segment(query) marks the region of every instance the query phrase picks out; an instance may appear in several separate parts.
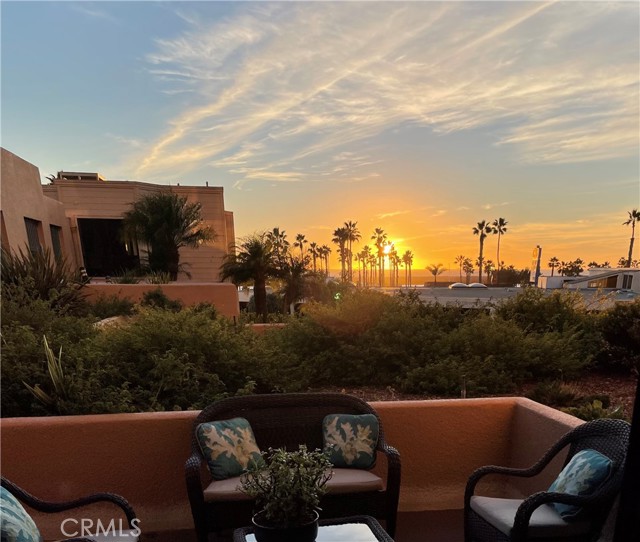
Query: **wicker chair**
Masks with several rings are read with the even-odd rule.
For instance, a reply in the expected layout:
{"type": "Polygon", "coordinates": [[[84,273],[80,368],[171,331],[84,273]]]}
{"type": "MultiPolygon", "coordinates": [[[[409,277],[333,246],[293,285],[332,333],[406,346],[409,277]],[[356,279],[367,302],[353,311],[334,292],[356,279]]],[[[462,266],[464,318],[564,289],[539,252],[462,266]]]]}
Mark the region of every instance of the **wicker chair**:
{"type": "MultiPolygon", "coordinates": [[[[227,398],[214,403],[203,410],[195,420],[192,435],[192,453],[185,465],[187,489],[199,542],[207,542],[208,533],[250,525],[254,504],[249,500],[226,500],[206,501],[204,491],[212,482],[196,437],[196,428],[201,423],[238,417],[247,418],[252,428],[257,442],[262,450],[284,447],[293,450],[303,443],[311,450],[323,448],[322,421],[327,414],[377,414],[371,406],[359,398],[343,394],[323,393],[257,395],[227,398]]],[[[401,473],[400,457],[397,451],[386,443],[379,416],[380,429],[376,452],[386,457],[386,483],[382,490],[340,494],[328,492],[323,498],[321,504],[321,518],[337,518],[362,514],[385,520],[385,528],[392,537],[395,532],[401,473]]]]}
{"type": "MultiPolygon", "coordinates": [[[[44,501],[35,497],[4,477],[0,477],[1,486],[15,497],[20,502],[37,511],[47,513],[56,513],[63,512],[101,502],[110,502],[120,509],[124,514],[128,523],[129,531],[122,533],[122,536],[114,536],[113,541],[126,540],[130,542],[135,542],[138,538],[137,534],[138,530],[134,522],[136,515],[133,509],[125,499],[118,495],[110,493],[97,493],[76,500],[65,502],[50,502],[44,501]]],[[[66,542],[95,542],[95,539],[90,537],[76,537],[66,539],[66,542]]],[[[108,536],[102,531],[100,540],[109,540],[108,536]]]]}
{"type": "Polygon", "coordinates": [[[580,425],[566,434],[531,468],[522,469],[488,466],[476,470],[469,479],[466,486],[464,507],[465,523],[465,542],[519,542],[533,540],[537,542],[587,542],[597,539],[610,511],[612,505],[621,488],[631,426],[623,420],[600,419],[580,425]],[[612,463],[611,474],[593,493],[580,496],[542,490],[523,500],[507,499],[496,499],[474,496],[476,485],[486,475],[503,475],[519,477],[532,477],[540,473],[568,445],[568,451],[564,466],[568,463],[574,455],[582,450],[592,449],[609,458],[612,463]],[[561,503],[580,507],[581,513],[572,521],[564,520],[548,503],[561,503]]]}

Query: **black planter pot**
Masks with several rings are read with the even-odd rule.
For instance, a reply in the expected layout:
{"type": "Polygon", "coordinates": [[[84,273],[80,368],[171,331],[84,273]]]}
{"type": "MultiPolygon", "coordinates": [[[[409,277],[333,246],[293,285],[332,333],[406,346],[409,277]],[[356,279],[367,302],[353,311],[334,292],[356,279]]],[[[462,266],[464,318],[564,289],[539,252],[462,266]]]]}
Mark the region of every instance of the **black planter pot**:
{"type": "Polygon", "coordinates": [[[275,527],[265,524],[261,520],[260,513],[254,515],[252,519],[254,534],[257,542],[315,542],[318,530],[318,513],[314,512],[315,516],[314,520],[304,525],[285,528],[275,527]]]}

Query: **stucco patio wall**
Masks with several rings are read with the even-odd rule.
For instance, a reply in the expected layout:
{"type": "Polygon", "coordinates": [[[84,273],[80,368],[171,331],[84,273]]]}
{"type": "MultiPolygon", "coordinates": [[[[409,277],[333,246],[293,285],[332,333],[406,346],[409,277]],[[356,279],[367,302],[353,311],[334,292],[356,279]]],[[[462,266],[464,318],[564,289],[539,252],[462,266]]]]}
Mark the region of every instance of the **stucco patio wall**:
{"type": "Polygon", "coordinates": [[[228,283],[174,283],[158,285],[146,284],[121,284],[91,283],[84,286],[89,300],[102,296],[116,296],[123,299],[127,298],[133,302],[141,301],[144,293],[160,288],[166,296],[171,299],[181,301],[184,306],[191,306],[204,302],[214,305],[220,314],[229,318],[239,317],[238,291],[235,285],[228,283]]]}
{"type": "MultiPolygon", "coordinates": [[[[193,528],[184,479],[184,463],[189,454],[190,431],[196,412],[180,412],[2,419],[2,474],[36,496],[51,500],[68,500],[99,491],[111,491],[125,496],[136,510],[144,533],[193,528]]],[[[381,416],[388,442],[399,450],[402,458],[401,511],[458,509],[462,507],[464,486],[470,472],[485,464],[523,465],[540,456],[559,435],[582,422],[574,418],[522,398],[382,402],[372,403],[381,416]]],[[[61,538],[60,523],[67,515],[46,518],[34,512],[37,522],[47,538],[61,538]]],[[[85,510],[82,517],[97,517],[95,508],[85,510]]],[[[114,517],[109,511],[103,511],[103,521],[114,517]]],[[[383,462],[376,468],[384,469],[383,462]]]]}

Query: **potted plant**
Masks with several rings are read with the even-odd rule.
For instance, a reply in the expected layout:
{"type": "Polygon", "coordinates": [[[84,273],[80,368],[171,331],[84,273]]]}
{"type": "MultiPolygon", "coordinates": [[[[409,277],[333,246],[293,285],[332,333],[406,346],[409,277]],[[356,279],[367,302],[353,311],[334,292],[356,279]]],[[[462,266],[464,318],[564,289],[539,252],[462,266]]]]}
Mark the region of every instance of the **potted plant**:
{"type": "Polygon", "coordinates": [[[305,445],[301,445],[297,451],[288,451],[284,449],[270,449],[262,454],[264,461],[259,464],[254,463],[241,478],[241,490],[255,499],[256,512],[253,517],[254,532],[257,542],[312,542],[316,539],[319,504],[321,496],[326,492],[326,484],[332,475],[331,464],[326,454],[318,450],[308,451],[305,445]]]}

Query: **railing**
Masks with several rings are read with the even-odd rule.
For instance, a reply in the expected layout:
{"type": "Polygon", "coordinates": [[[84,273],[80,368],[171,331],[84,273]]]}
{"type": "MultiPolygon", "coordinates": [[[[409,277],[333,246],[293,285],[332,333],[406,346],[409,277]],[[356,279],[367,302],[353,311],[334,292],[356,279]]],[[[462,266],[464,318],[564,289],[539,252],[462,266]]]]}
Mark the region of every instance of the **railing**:
{"type": "MultiPolygon", "coordinates": [[[[119,493],[129,500],[137,513],[142,531],[149,533],[163,533],[193,528],[184,479],[184,463],[189,454],[190,431],[196,412],[180,412],[2,419],[2,474],[36,496],[48,500],[68,500],[99,491],[119,493]]],[[[462,508],[464,487],[469,474],[477,467],[488,464],[520,466],[531,465],[557,438],[582,421],[524,398],[491,398],[482,399],[381,402],[372,403],[381,417],[388,442],[399,450],[402,458],[401,511],[449,510],[462,508]]],[[[34,512],[34,518],[46,538],[61,538],[60,525],[64,515],[46,518],[34,512]]],[[[107,520],[112,517],[112,510],[92,510],[84,511],[84,517],[107,520]]],[[[508,487],[513,494],[525,492],[528,487],[508,487]]],[[[548,483],[554,477],[549,472],[548,483]]]]}

